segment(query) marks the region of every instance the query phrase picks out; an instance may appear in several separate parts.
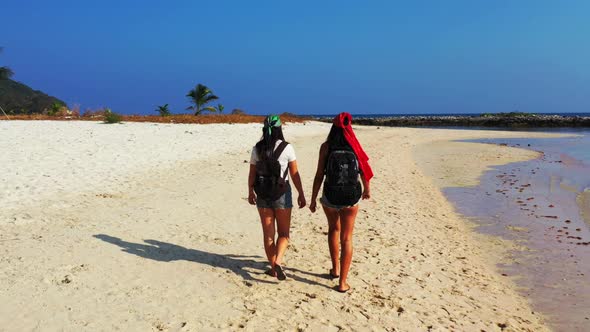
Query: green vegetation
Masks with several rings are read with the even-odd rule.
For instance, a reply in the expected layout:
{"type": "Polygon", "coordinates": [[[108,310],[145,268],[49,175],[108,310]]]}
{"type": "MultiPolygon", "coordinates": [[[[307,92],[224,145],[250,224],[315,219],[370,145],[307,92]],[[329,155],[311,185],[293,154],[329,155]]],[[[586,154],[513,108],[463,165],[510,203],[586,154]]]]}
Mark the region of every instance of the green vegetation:
{"type": "MultiPolygon", "coordinates": [[[[58,99],[47,95],[40,91],[34,90],[25,85],[10,79],[14,73],[9,67],[3,66],[0,69],[0,106],[9,114],[29,114],[49,112],[53,110],[52,106],[60,103],[61,107],[65,107],[65,103],[58,99]]],[[[0,46],[0,53],[3,49],[0,46]]]]}
{"type": "Polygon", "coordinates": [[[523,112],[513,111],[515,112],[511,112],[491,113],[484,113],[480,115],[481,117],[488,118],[492,117],[507,118],[523,118],[536,117],[537,115],[533,113],[529,113],[523,112]]]}
{"type": "Polygon", "coordinates": [[[108,108],[107,107],[104,111],[104,123],[111,124],[116,123],[120,123],[122,120],[121,116],[118,114],[113,112],[108,108]]]}
{"type": "MultiPolygon", "coordinates": [[[[14,73],[13,72],[9,67],[3,66],[1,67],[0,68],[0,80],[4,80],[8,79],[13,76],[14,73]]],[[[0,47],[0,53],[4,50],[2,49],[4,48],[0,47]]]]}
{"type": "Polygon", "coordinates": [[[195,105],[187,107],[187,110],[193,110],[195,115],[200,115],[203,111],[216,112],[217,110],[213,107],[205,105],[214,100],[219,99],[208,87],[199,83],[196,87],[188,92],[187,96],[191,101],[195,105]]]}
{"type": "Polygon", "coordinates": [[[216,108],[217,112],[222,113],[223,113],[224,107],[225,109],[224,105],[220,104],[218,104],[216,108]]]}
{"type": "Polygon", "coordinates": [[[23,84],[10,79],[0,80],[0,104],[7,113],[12,114],[39,114],[48,112],[56,102],[65,107],[65,102],[41,92],[33,89],[23,84]]]}
{"type": "Polygon", "coordinates": [[[64,110],[65,106],[62,103],[56,102],[51,105],[51,106],[47,111],[47,115],[52,116],[59,115],[57,114],[63,113],[60,111],[64,110]]]}
{"type": "Polygon", "coordinates": [[[14,75],[13,71],[9,68],[5,66],[1,67],[0,68],[0,80],[3,80],[8,79],[14,75]]]}
{"type": "Polygon", "coordinates": [[[155,111],[159,113],[161,117],[170,116],[171,114],[171,110],[170,112],[168,105],[170,104],[163,104],[165,105],[157,106],[157,108],[155,111]]]}

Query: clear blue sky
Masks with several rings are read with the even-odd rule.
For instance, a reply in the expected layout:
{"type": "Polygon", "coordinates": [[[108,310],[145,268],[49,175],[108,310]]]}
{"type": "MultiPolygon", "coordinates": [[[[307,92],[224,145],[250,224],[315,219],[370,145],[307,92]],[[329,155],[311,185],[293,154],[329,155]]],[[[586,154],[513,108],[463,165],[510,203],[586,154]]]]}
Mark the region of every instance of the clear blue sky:
{"type": "Polygon", "coordinates": [[[345,110],[354,113],[468,113],[512,111],[543,112],[590,112],[590,0],[558,1],[438,1],[160,1],[6,1],[1,2],[0,46],[5,48],[0,64],[12,67],[16,79],[65,100],[69,105],[80,104],[82,109],[106,106],[123,113],[150,113],[157,105],[169,103],[174,112],[183,112],[189,104],[185,94],[198,83],[205,83],[219,96],[226,109],[241,108],[251,113],[336,113],[345,110]]]}

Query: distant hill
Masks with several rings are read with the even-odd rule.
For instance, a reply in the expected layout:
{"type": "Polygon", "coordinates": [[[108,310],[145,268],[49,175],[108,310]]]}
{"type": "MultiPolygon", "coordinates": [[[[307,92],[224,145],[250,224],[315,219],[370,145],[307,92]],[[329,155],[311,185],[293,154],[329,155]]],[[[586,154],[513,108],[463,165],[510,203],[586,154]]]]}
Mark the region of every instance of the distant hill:
{"type": "Polygon", "coordinates": [[[66,105],[63,101],[37,90],[34,90],[28,86],[10,79],[0,79],[0,105],[8,114],[37,114],[42,113],[47,110],[55,103],[66,105]]]}

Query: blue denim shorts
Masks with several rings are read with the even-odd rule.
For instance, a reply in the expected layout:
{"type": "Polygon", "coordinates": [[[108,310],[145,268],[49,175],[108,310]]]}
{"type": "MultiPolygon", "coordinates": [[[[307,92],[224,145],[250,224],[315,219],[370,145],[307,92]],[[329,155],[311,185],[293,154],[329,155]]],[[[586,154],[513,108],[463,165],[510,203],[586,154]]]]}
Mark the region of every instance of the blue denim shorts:
{"type": "Polygon", "coordinates": [[[256,204],[257,208],[261,208],[284,209],[293,208],[292,197],[292,192],[291,187],[289,183],[287,183],[287,191],[280,197],[276,200],[272,201],[273,200],[268,200],[257,198],[256,204]]]}

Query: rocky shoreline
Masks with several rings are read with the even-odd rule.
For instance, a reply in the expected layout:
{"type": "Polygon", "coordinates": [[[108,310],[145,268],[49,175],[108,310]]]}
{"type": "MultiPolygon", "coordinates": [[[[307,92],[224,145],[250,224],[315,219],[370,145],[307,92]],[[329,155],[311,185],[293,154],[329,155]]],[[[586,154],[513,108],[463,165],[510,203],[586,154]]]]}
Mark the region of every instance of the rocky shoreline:
{"type": "MultiPolygon", "coordinates": [[[[488,115],[474,116],[402,116],[380,117],[368,117],[356,116],[354,122],[361,125],[402,127],[512,127],[516,128],[549,127],[553,128],[562,127],[590,127],[590,117],[584,116],[539,115],[532,114],[523,116],[488,115]]],[[[319,117],[314,120],[325,122],[332,122],[332,117],[319,117]]]]}

